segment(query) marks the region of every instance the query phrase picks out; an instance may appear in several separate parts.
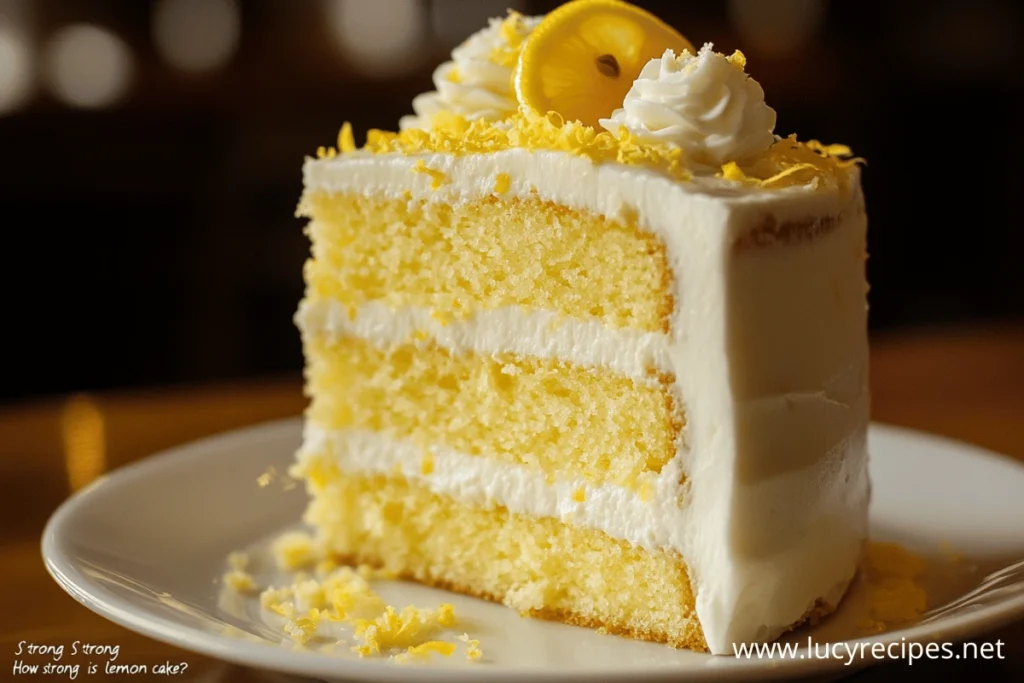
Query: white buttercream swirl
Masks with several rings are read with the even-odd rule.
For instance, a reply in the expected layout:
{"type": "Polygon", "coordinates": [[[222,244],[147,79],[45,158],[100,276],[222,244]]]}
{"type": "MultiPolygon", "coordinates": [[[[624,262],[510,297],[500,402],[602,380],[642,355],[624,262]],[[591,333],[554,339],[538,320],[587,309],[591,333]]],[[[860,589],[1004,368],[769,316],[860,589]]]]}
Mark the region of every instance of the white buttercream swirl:
{"type": "MultiPolygon", "coordinates": [[[[507,20],[492,18],[488,26],[472,35],[452,52],[452,60],[443,63],[433,72],[433,80],[436,90],[420,94],[414,98],[412,105],[416,114],[403,117],[399,123],[402,130],[416,128],[429,130],[435,115],[442,111],[449,111],[471,120],[480,119],[500,121],[517,111],[518,103],[513,84],[514,68],[500,63],[493,58],[496,53],[509,48],[509,41],[502,26],[507,20]]],[[[520,17],[512,19],[519,22],[515,29],[520,39],[533,30],[542,17],[520,17]]]]}
{"type": "Polygon", "coordinates": [[[706,44],[695,56],[686,50],[677,57],[671,50],[647,63],[627,94],[622,108],[616,110],[609,119],[600,119],[600,125],[617,136],[623,127],[645,142],[669,143],[682,148],[691,166],[703,165],[717,169],[728,161],[742,162],[766,150],[774,141],[775,111],[765,104],[763,88],[743,71],[742,64],[713,51],[711,44],[706,44]]]}

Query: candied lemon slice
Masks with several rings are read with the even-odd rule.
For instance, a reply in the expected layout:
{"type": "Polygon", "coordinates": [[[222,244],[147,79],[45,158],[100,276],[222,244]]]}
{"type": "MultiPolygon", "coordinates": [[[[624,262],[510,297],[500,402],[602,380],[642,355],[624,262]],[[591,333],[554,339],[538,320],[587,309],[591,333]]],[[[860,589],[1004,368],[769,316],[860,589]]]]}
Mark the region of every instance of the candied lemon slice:
{"type": "Polygon", "coordinates": [[[549,13],[529,36],[519,59],[515,81],[518,101],[540,113],[557,112],[566,120],[577,120],[596,128],[599,118],[605,118],[622,105],[625,96],[648,61],[662,56],[666,49],[694,51],[693,45],[672,28],[648,12],[620,0],[574,0],[549,13]]]}

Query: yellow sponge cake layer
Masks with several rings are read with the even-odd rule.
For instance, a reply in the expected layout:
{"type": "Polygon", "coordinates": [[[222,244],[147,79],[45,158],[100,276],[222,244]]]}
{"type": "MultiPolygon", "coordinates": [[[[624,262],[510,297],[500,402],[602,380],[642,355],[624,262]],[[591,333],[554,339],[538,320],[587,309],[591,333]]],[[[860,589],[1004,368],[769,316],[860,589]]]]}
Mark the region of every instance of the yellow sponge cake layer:
{"type": "Polygon", "coordinates": [[[571,472],[593,483],[610,482],[634,488],[643,483],[643,473],[657,473],[676,453],[684,417],[670,390],[670,378],[633,379],[604,369],[579,367],[563,361],[505,353],[488,354],[456,353],[426,341],[401,343],[382,348],[366,340],[346,336],[331,344],[318,335],[306,340],[308,391],[313,398],[308,416],[321,428],[378,431],[419,444],[424,450],[435,444],[458,451],[536,468],[553,477],[571,472]]]}
{"type": "Polygon", "coordinates": [[[417,306],[458,317],[478,309],[490,310],[510,305],[549,310],[572,318],[597,319],[612,327],[665,332],[673,305],[664,244],[655,236],[632,225],[536,199],[488,197],[452,206],[445,203],[313,191],[304,199],[303,212],[309,216],[314,259],[306,265],[310,295],[333,298],[352,309],[370,301],[383,301],[393,308],[417,306]]]}
{"type": "Polygon", "coordinates": [[[698,650],[708,649],[694,611],[695,602],[685,563],[674,553],[648,551],[597,531],[570,526],[556,519],[510,514],[505,508],[479,509],[462,504],[402,478],[338,474],[325,481],[309,481],[313,498],[306,516],[330,551],[344,560],[380,565],[404,577],[500,602],[534,616],[556,619],[698,650]]]}

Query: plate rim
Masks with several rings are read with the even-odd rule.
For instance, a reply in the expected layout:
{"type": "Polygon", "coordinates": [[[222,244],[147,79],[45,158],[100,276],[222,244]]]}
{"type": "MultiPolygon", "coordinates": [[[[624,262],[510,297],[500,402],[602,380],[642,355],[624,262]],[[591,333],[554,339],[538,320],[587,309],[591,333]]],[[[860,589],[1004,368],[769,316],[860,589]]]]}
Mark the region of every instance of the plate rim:
{"type": "MultiPolygon", "coordinates": [[[[185,626],[139,608],[84,574],[68,556],[60,542],[60,532],[94,496],[101,495],[110,487],[123,487],[167,468],[203,459],[227,443],[264,439],[269,434],[302,429],[303,417],[293,416],[218,433],[148,455],[109,471],[63,501],[50,516],[44,528],[40,548],[46,571],[65,592],[91,611],[130,630],[181,649],[251,668],[338,680],[367,680],[396,681],[414,677],[423,681],[510,681],[563,680],[626,681],[641,677],[647,680],[761,680],[834,671],[854,671],[886,661],[861,656],[848,665],[842,659],[792,658],[769,659],[722,657],[729,665],[684,667],[659,665],[609,671],[592,667],[557,670],[535,667],[513,669],[483,665],[454,668],[415,664],[396,666],[389,660],[352,660],[317,656],[185,626]]],[[[986,633],[1024,617],[1024,594],[1005,598],[944,622],[920,624],[908,628],[841,642],[852,644],[867,643],[955,641],[986,633]]],[[[870,459],[872,439],[913,440],[928,447],[954,449],[959,457],[980,458],[996,465],[1017,467],[1024,475],[1024,464],[1011,457],[962,440],[882,422],[870,422],[868,439],[870,459]]]]}

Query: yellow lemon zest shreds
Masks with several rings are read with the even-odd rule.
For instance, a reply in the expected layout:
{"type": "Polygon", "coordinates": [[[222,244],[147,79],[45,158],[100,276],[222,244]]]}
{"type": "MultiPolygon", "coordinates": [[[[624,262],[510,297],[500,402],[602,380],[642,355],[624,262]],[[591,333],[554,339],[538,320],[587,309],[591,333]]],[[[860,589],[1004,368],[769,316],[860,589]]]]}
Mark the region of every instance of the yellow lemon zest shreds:
{"type": "MultiPolygon", "coordinates": [[[[404,154],[439,153],[456,155],[485,154],[514,149],[537,151],[559,151],[585,158],[595,164],[612,163],[641,167],[664,174],[678,181],[688,181],[693,177],[681,148],[665,143],[642,141],[623,127],[618,136],[574,121],[566,121],[556,111],[541,115],[521,107],[519,112],[498,123],[479,119],[471,121],[450,111],[439,112],[434,118],[432,130],[411,129],[397,132],[369,130],[364,150],[374,154],[404,154]]],[[[815,141],[801,142],[793,135],[778,141],[758,157],[743,164],[728,162],[719,173],[725,179],[773,188],[813,184],[819,189],[848,189],[852,176],[848,169],[864,161],[853,157],[848,146],[836,144],[825,144],[815,141]]],[[[423,160],[419,160],[413,170],[431,175],[434,190],[448,179],[442,171],[427,168],[423,160]]],[[[505,181],[500,174],[495,181],[495,192],[506,192],[505,181]]]]}
{"type": "Polygon", "coordinates": [[[232,589],[240,593],[248,593],[256,590],[257,586],[252,576],[248,573],[241,569],[233,569],[226,573],[223,578],[224,583],[232,589]]]}
{"type": "Polygon", "coordinates": [[[586,498],[585,492],[583,488],[578,488],[573,491],[572,495],[572,499],[576,502],[581,503],[585,502],[586,498]]]}
{"type": "Polygon", "coordinates": [[[471,639],[467,633],[464,633],[456,639],[467,644],[466,655],[467,660],[472,661],[477,661],[481,659],[483,655],[483,651],[479,646],[479,640],[471,639]]]}
{"type": "Polygon", "coordinates": [[[279,568],[284,571],[290,571],[314,564],[317,559],[314,541],[308,533],[300,532],[288,532],[277,538],[272,545],[272,551],[279,568]]]}
{"type": "Polygon", "coordinates": [[[444,311],[432,310],[430,313],[430,317],[438,322],[443,327],[449,326],[453,319],[449,313],[444,311]]]}
{"type": "Polygon", "coordinates": [[[721,173],[722,177],[726,179],[738,182],[743,182],[749,179],[736,162],[729,162],[722,166],[721,173]]]}
{"type": "Polygon", "coordinates": [[[735,50],[733,54],[727,57],[727,62],[742,71],[746,69],[747,59],[744,54],[739,50],[735,50]]]}
{"type": "Polygon", "coordinates": [[[447,628],[454,626],[456,622],[454,610],[454,605],[445,602],[444,604],[440,605],[435,615],[436,620],[439,626],[447,628]]]}
{"type": "Polygon", "coordinates": [[[489,61],[497,65],[514,69],[517,65],[520,53],[524,43],[530,32],[521,14],[510,9],[508,17],[501,22],[499,29],[499,34],[503,43],[492,50],[488,56],[489,61]]]}
{"type": "Polygon", "coordinates": [[[309,612],[307,616],[292,620],[287,621],[284,627],[284,631],[288,635],[296,642],[304,645],[314,636],[320,619],[320,614],[318,610],[314,609],[309,612]]]}
{"type": "Polygon", "coordinates": [[[495,179],[494,192],[498,194],[504,194],[511,188],[511,176],[507,173],[498,173],[495,179]]]}
{"type": "Polygon", "coordinates": [[[327,605],[327,599],[326,594],[321,583],[314,579],[310,579],[297,583],[293,588],[296,600],[313,609],[324,609],[327,605]]]}
{"type": "Polygon", "coordinates": [[[337,149],[342,153],[349,153],[356,150],[356,146],[354,140],[353,130],[350,122],[345,122],[340,130],[337,143],[337,149]]]}
{"type": "Polygon", "coordinates": [[[804,142],[798,141],[795,134],[776,142],[759,158],[745,166],[744,173],[764,187],[785,187],[815,183],[819,189],[832,189],[847,190],[852,177],[847,169],[864,161],[857,158],[847,158],[851,151],[845,145],[824,145],[816,141],[804,142]]]}
{"type": "Polygon", "coordinates": [[[443,641],[428,641],[419,645],[411,646],[403,653],[396,656],[395,661],[399,663],[404,663],[412,659],[429,659],[431,653],[436,653],[446,657],[451,656],[454,652],[455,648],[455,644],[443,641]]]}
{"type": "Polygon", "coordinates": [[[801,171],[811,169],[813,170],[817,168],[815,164],[809,163],[800,163],[789,167],[770,177],[759,181],[762,186],[769,186],[774,185],[791,176],[801,171]]]}
{"type": "Polygon", "coordinates": [[[816,140],[810,140],[803,143],[808,148],[825,156],[836,157],[847,157],[852,156],[852,151],[848,146],[840,144],[823,144],[816,140]]]}
{"type": "MultiPolygon", "coordinates": [[[[523,110],[498,125],[482,120],[471,121],[450,112],[441,112],[433,119],[433,128],[429,131],[414,129],[397,132],[369,130],[365,149],[375,154],[399,153],[409,155],[428,152],[437,152],[458,155],[490,153],[512,149],[561,151],[586,158],[595,164],[610,162],[644,166],[661,171],[679,180],[688,180],[691,176],[684,163],[683,153],[680,148],[661,143],[643,143],[626,130],[619,138],[606,131],[598,131],[577,121],[566,122],[555,112],[542,116],[523,110]]],[[[417,165],[419,172],[429,172],[424,166],[417,165]]]]}
{"type": "Polygon", "coordinates": [[[454,608],[447,603],[435,611],[420,609],[410,605],[403,608],[400,612],[391,606],[387,606],[382,613],[374,619],[356,619],[355,638],[359,643],[352,650],[362,656],[379,655],[385,650],[408,648],[423,644],[427,638],[440,629],[452,626],[455,622],[454,608]]]}
{"type": "Polygon", "coordinates": [[[292,600],[294,593],[291,587],[279,588],[273,588],[272,587],[263,591],[260,596],[261,607],[281,616],[290,617],[294,615],[295,609],[294,603],[292,600]]]}
{"type": "Polygon", "coordinates": [[[324,581],[325,594],[331,607],[334,611],[332,617],[336,620],[349,620],[368,617],[383,612],[386,606],[382,598],[371,589],[366,579],[356,574],[349,568],[345,567],[324,581]]]}
{"type": "Polygon", "coordinates": [[[427,167],[424,159],[419,159],[412,170],[418,173],[422,173],[430,176],[432,180],[431,187],[433,190],[437,190],[446,182],[447,178],[446,174],[441,171],[427,167]]]}
{"type": "Polygon", "coordinates": [[[453,66],[448,72],[445,76],[446,80],[452,83],[458,83],[462,82],[462,77],[460,72],[457,66],[453,66]]]}
{"type": "Polygon", "coordinates": [[[434,470],[434,462],[432,456],[429,454],[425,454],[421,460],[421,465],[420,470],[422,475],[430,475],[434,470]]]}
{"type": "Polygon", "coordinates": [[[420,611],[414,607],[408,606],[402,609],[401,613],[397,612],[393,606],[386,606],[385,612],[374,620],[361,619],[356,622],[355,636],[357,640],[362,640],[362,644],[354,650],[364,656],[368,652],[379,655],[382,649],[394,647],[404,648],[414,644],[423,627],[423,620],[420,611]]]}

